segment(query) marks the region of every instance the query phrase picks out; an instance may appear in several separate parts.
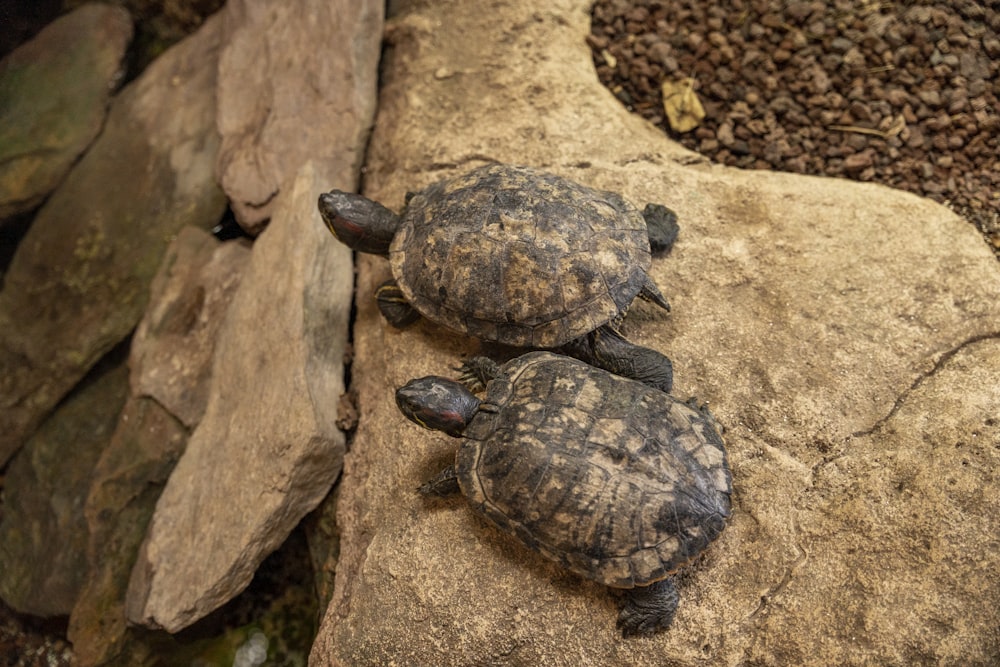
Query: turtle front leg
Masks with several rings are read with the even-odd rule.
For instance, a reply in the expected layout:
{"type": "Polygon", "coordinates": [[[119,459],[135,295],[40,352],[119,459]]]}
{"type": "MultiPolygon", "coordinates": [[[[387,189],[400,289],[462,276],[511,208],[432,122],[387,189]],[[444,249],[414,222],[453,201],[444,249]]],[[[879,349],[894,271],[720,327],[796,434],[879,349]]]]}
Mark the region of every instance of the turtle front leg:
{"type": "Polygon", "coordinates": [[[375,296],[379,310],[387,321],[396,328],[404,328],[417,320],[420,316],[418,312],[406,299],[395,280],[390,279],[379,285],[375,292],[375,296]]]}
{"type": "Polygon", "coordinates": [[[647,225],[651,252],[656,255],[666,254],[670,251],[679,233],[679,227],[676,214],[671,210],[663,205],[650,203],[646,205],[642,213],[647,225]]]}
{"type": "Polygon", "coordinates": [[[671,391],[673,378],[672,363],[669,358],[657,351],[630,343],[609,326],[605,325],[590,333],[575,340],[560,348],[562,352],[598,367],[619,375],[637,380],[667,393],[671,391]]]}
{"type": "Polygon", "coordinates": [[[474,391],[479,391],[485,388],[488,382],[501,376],[502,372],[499,364],[488,358],[481,356],[477,356],[464,361],[457,369],[460,373],[458,380],[474,391]]]}
{"type": "Polygon", "coordinates": [[[679,602],[679,595],[671,577],[643,587],[637,587],[628,591],[617,621],[617,627],[622,633],[623,637],[652,634],[670,628],[679,602]]]}
{"type": "Polygon", "coordinates": [[[459,493],[460,489],[456,473],[454,466],[448,466],[432,479],[422,485],[418,488],[418,492],[424,495],[434,495],[444,497],[459,493]]]}

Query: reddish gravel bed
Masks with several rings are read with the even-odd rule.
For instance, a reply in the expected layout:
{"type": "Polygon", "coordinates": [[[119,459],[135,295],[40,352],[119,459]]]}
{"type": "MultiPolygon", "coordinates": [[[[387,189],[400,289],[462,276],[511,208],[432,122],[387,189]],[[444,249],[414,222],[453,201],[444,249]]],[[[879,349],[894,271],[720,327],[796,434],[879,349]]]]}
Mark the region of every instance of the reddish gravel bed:
{"type": "Polygon", "coordinates": [[[797,1],[725,0],[713,3],[691,1],[599,0],[593,8],[591,45],[599,78],[626,106],[662,128],[677,142],[718,162],[733,166],[832,176],[882,183],[943,202],[975,224],[1000,258],[1000,2],[964,0],[948,2],[797,1]],[[661,93],[662,82],[690,78],[707,115],[695,129],[684,133],[672,132],[666,121],[661,93]]]}

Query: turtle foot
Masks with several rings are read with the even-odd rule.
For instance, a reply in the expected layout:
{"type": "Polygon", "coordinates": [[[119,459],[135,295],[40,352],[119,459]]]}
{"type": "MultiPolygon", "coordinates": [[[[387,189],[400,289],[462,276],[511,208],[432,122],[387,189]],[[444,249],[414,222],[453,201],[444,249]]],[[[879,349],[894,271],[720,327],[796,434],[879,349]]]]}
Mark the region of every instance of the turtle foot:
{"type": "Polygon", "coordinates": [[[642,214],[646,222],[650,243],[651,252],[656,255],[666,254],[670,251],[679,233],[679,227],[676,214],[671,210],[663,205],[650,203],[646,205],[642,214]]]}
{"type": "Polygon", "coordinates": [[[418,491],[421,495],[447,497],[459,493],[460,489],[457,477],[456,472],[453,466],[448,466],[432,479],[418,487],[418,491]]]}
{"type": "Polygon", "coordinates": [[[391,326],[400,329],[405,328],[416,321],[420,316],[418,312],[406,299],[395,280],[390,279],[379,285],[375,291],[375,296],[379,310],[391,326]]]}
{"type": "Polygon", "coordinates": [[[672,623],[680,597],[673,582],[670,578],[642,587],[638,587],[630,590],[618,617],[617,626],[623,637],[649,635],[668,629],[672,623]]]}

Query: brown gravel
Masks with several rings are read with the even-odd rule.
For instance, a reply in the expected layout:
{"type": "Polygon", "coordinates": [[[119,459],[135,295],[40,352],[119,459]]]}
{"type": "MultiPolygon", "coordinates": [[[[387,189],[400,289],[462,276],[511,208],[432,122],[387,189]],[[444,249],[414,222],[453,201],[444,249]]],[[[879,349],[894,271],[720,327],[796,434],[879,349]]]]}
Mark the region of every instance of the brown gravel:
{"type": "Polygon", "coordinates": [[[674,140],[720,163],[745,168],[768,169],[879,182],[943,202],[974,223],[1000,258],[1000,0],[953,0],[949,2],[875,2],[867,0],[800,1],[724,0],[712,3],[695,0],[598,0],[594,7],[590,43],[600,80],[629,108],[664,129],[674,140]],[[698,127],[684,135],[671,131],[666,122],[660,90],[663,81],[690,78],[707,114],[698,127]]]}

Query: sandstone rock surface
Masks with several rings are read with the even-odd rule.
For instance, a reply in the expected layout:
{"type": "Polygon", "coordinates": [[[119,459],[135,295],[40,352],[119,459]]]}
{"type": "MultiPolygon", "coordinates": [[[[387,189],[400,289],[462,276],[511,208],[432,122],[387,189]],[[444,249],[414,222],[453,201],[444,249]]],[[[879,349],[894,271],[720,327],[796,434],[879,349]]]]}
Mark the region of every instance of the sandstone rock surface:
{"type": "Polygon", "coordinates": [[[295,3],[276,3],[263,0],[229,0],[222,13],[225,21],[224,47],[219,66],[218,128],[223,140],[217,167],[219,179],[241,226],[256,235],[271,216],[280,189],[307,159],[313,161],[322,174],[339,169],[358,174],[374,110],[384,3],[373,0],[307,0],[295,3]]]}
{"type": "Polygon", "coordinates": [[[82,509],[89,535],[85,550],[87,565],[86,581],[72,609],[68,633],[74,648],[74,657],[79,665],[97,665],[126,658],[139,665],[142,652],[153,652],[136,632],[126,630],[125,599],[130,574],[160,493],[187,443],[190,431],[200,420],[209,391],[211,362],[223,318],[250,254],[249,245],[240,241],[221,243],[199,228],[185,227],[169,247],[151,287],[150,304],[133,337],[130,354],[131,394],[113,436],[94,467],[91,484],[82,509]]]}
{"type": "Polygon", "coordinates": [[[48,412],[100,358],[134,328],[147,304],[149,286],[171,237],[186,224],[210,229],[220,218],[226,202],[213,177],[218,141],[215,129],[215,63],[219,47],[220,21],[214,17],[192,36],[170,49],[113,100],[105,130],[39,211],[10,264],[0,296],[0,464],[8,459],[48,412]]]}
{"type": "Polygon", "coordinates": [[[314,204],[330,178],[308,164],[280,196],[271,223],[254,244],[252,255],[221,329],[213,363],[211,387],[206,410],[161,495],[129,584],[126,610],[129,621],[176,632],[197,621],[246,588],[260,562],[283,541],[300,519],[323,499],[341,471],[345,438],[336,425],[338,399],[343,392],[344,360],[354,272],[350,252],[327,233],[314,204]]]}
{"type": "Polygon", "coordinates": [[[623,641],[613,629],[617,602],[604,588],[568,575],[473,517],[462,501],[426,503],[414,490],[454,455],[456,442],[416,428],[397,412],[391,392],[413,376],[449,372],[461,355],[479,352],[479,344],[424,322],[399,333],[383,323],[369,295],[389,273],[384,259],[360,257],[353,374],[361,418],[345,467],[338,513],[342,541],[335,593],[311,655],[311,664],[561,665],[926,664],[993,664],[1000,659],[1000,558],[995,537],[1000,531],[1000,394],[1000,268],[972,227],[940,205],[880,186],[717,167],[672,143],[626,110],[597,81],[586,42],[588,2],[560,0],[544,7],[516,0],[485,16],[453,2],[411,4],[392,22],[379,111],[366,172],[365,193],[398,210],[406,191],[491,160],[540,166],[589,185],[621,192],[635,203],[663,202],[678,212],[682,233],[670,257],[654,262],[652,274],[674,307],[665,318],[639,306],[625,324],[629,339],[673,357],[677,395],[706,399],[726,429],[734,480],[734,514],[726,533],[680,577],[681,604],[673,629],[657,637],[623,641]]]}
{"type": "Polygon", "coordinates": [[[34,208],[58,185],[75,161],[101,130],[110,98],[124,73],[122,60],[132,36],[132,20],[125,9],[106,4],[87,3],[53,21],[29,41],[8,55],[0,64],[0,220],[34,208]]]}

